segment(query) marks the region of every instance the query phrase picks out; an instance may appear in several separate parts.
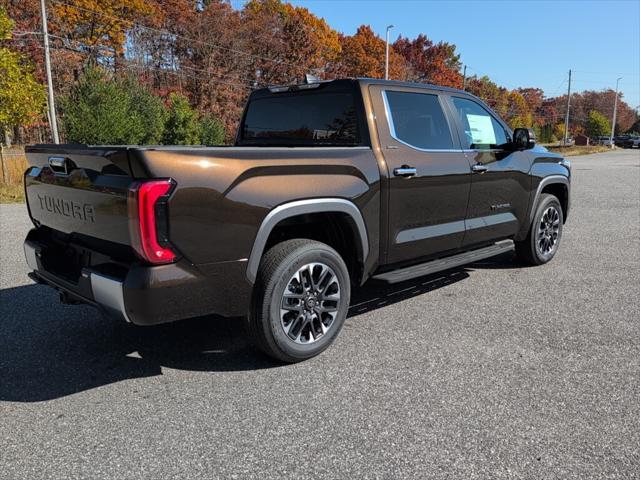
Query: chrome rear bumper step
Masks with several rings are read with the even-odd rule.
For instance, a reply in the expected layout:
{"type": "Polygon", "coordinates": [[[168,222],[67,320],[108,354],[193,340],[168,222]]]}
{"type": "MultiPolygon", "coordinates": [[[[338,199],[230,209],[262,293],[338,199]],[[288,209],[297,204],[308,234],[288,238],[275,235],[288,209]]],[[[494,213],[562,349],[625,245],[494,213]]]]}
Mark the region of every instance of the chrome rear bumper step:
{"type": "Polygon", "coordinates": [[[109,313],[115,316],[120,316],[129,323],[131,323],[126,310],[124,302],[123,287],[123,283],[120,281],[107,276],[92,272],[90,276],[91,285],[95,302],[109,313]]]}
{"type": "Polygon", "coordinates": [[[513,240],[503,240],[487,247],[465,252],[455,255],[404,268],[383,273],[373,276],[374,279],[384,281],[388,283],[397,283],[406,280],[435,273],[478,261],[510,251],[514,250],[515,246],[513,240]]]}

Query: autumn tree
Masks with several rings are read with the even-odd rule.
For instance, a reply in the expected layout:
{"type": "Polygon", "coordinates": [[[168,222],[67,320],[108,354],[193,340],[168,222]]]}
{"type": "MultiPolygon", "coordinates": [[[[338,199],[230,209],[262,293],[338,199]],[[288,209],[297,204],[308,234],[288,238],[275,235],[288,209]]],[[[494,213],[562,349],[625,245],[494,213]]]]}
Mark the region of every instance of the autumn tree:
{"type": "MultiPolygon", "coordinates": [[[[572,131],[588,131],[589,114],[592,110],[597,111],[610,121],[613,116],[613,112],[615,96],[615,92],[610,89],[599,91],[586,91],[571,94],[570,124],[572,131]]],[[[617,107],[616,128],[616,132],[625,132],[632,126],[635,120],[635,112],[624,100],[622,93],[619,93],[619,97],[617,107]]],[[[564,112],[566,108],[567,100],[567,96],[563,95],[550,100],[558,110],[564,112]]]]}
{"type": "Polygon", "coordinates": [[[294,6],[285,2],[281,16],[284,22],[285,42],[297,54],[288,58],[295,63],[301,63],[307,71],[321,75],[335,64],[341,51],[341,46],[338,32],[330,27],[325,20],[314,15],[306,8],[294,6]]]}
{"type": "Polygon", "coordinates": [[[595,110],[591,110],[588,115],[587,129],[587,133],[589,137],[594,138],[601,136],[609,135],[611,131],[611,124],[609,120],[603,115],[599,112],[595,110]]]}
{"type": "MultiPolygon", "coordinates": [[[[64,2],[49,2],[48,14],[51,37],[53,78],[55,94],[67,99],[71,90],[84,81],[83,71],[88,64],[100,64],[117,73],[109,81],[121,82],[125,76],[168,103],[171,93],[179,94],[197,114],[206,143],[217,142],[221,131],[227,132],[224,141],[231,143],[245,102],[252,88],[265,85],[299,83],[307,72],[328,79],[342,77],[384,77],[385,42],[368,26],[362,25],[354,35],[341,35],[306,8],[276,0],[250,0],[237,10],[228,0],[68,0],[64,2]]],[[[535,88],[506,89],[487,77],[470,77],[466,89],[479,96],[511,125],[533,127],[543,139],[559,138],[557,130],[564,120],[567,97],[545,98],[542,90],[535,88]]],[[[444,42],[436,43],[421,33],[415,39],[399,37],[390,50],[390,78],[398,80],[409,80],[461,88],[460,58],[454,45],[444,42]]],[[[7,83],[15,75],[24,79],[23,91],[37,83],[44,83],[42,36],[36,33],[41,28],[38,0],[0,0],[22,34],[4,42],[3,65],[7,72],[0,81],[7,83]],[[32,60],[33,68],[27,65],[25,58],[32,60]]],[[[616,92],[606,90],[573,93],[569,129],[574,133],[586,130],[591,110],[611,119],[616,92]]],[[[634,111],[619,93],[616,132],[628,131],[637,119],[634,111]]],[[[147,139],[159,138],[157,124],[144,126],[151,130],[147,139]]],[[[10,103],[26,108],[28,102],[10,103]]],[[[152,117],[156,107],[149,104],[152,117]]]]}
{"type": "Polygon", "coordinates": [[[193,34],[192,29],[200,29],[196,22],[198,15],[194,0],[151,0],[147,3],[154,9],[154,15],[145,19],[144,25],[136,24],[128,30],[127,57],[135,64],[140,67],[138,73],[140,81],[148,85],[161,95],[167,95],[169,91],[178,87],[181,82],[179,64],[183,55],[187,50],[186,42],[182,36],[193,34]]]}
{"type": "Polygon", "coordinates": [[[496,84],[487,76],[479,77],[474,76],[468,79],[467,84],[467,90],[482,99],[500,115],[506,117],[509,111],[509,90],[496,84]]]}
{"type": "MultiPolygon", "coordinates": [[[[342,51],[340,57],[340,64],[337,69],[339,76],[383,78],[385,67],[385,42],[373,32],[370,26],[362,25],[357,30],[356,34],[352,36],[341,36],[342,51]]],[[[408,67],[406,61],[401,55],[390,49],[389,62],[389,78],[396,80],[406,80],[408,76],[408,67]]]]}
{"type": "Polygon", "coordinates": [[[122,56],[124,51],[127,32],[135,22],[151,16],[154,12],[153,6],[145,0],[74,0],[73,5],[66,3],[53,3],[52,10],[55,16],[52,26],[70,42],[78,48],[86,50],[93,59],[122,56]]]}
{"type": "Polygon", "coordinates": [[[412,40],[400,36],[393,45],[393,50],[402,56],[409,66],[408,80],[456,88],[462,88],[463,79],[459,72],[461,65],[459,56],[455,52],[455,45],[442,42],[435,44],[423,34],[412,40]]]}
{"type": "Polygon", "coordinates": [[[534,122],[532,112],[523,94],[518,91],[514,90],[508,93],[508,109],[505,115],[505,119],[511,128],[528,128],[533,127],[534,122]]]}
{"type": "MultiPolygon", "coordinates": [[[[1,0],[0,5],[4,5],[5,10],[14,24],[14,30],[22,32],[39,32],[41,28],[39,0],[1,0]]],[[[39,82],[45,82],[44,69],[44,58],[41,46],[41,38],[37,35],[22,35],[11,38],[10,48],[14,51],[19,53],[31,59],[34,67],[34,74],[39,82]]]]}
{"type": "Polygon", "coordinates": [[[266,84],[283,83],[293,83],[301,81],[307,73],[323,76],[332,69],[339,57],[341,49],[339,34],[328,25],[325,20],[313,15],[308,9],[281,2],[280,0],[252,0],[245,5],[242,14],[243,27],[241,31],[247,40],[246,47],[252,56],[251,63],[253,70],[259,72],[259,81],[266,84]]]}
{"type": "MultiPolygon", "coordinates": [[[[32,67],[25,57],[2,46],[0,50],[0,134],[5,143],[10,143],[13,136],[14,129],[33,121],[43,113],[45,105],[45,92],[43,86],[37,82],[34,77],[32,67]]],[[[14,22],[9,18],[5,9],[0,6],[0,41],[6,41],[11,39],[14,26],[14,22]]]]}
{"type": "Polygon", "coordinates": [[[557,140],[558,139],[562,139],[564,138],[565,128],[565,122],[562,122],[555,124],[554,128],[553,133],[557,140]]]}

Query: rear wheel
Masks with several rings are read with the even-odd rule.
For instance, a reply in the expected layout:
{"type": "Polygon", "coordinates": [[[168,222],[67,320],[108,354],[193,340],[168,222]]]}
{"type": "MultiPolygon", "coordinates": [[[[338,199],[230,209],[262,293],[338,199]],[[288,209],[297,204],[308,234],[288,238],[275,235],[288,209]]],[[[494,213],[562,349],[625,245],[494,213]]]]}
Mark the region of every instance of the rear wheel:
{"type": "Polygon", "coordinates": [[[540,265],[548,262],[556,255],[562,235],[563,221],[563,215],[562,208],[558,199],[554,195],[548,194],[541,194],[533,221],[526,239],[520,242],[516,242],[516,252],[519,258],[526,263],[532,265],[540,265]]]}
{"type": "Polygon", "coordinates": [[[297,362],[317,355],[330,346],[344,324],[350,300],[350,281],[347,267],[338,253],[326,244],[306,239],[294,239],[275,245],[263,257],[258,274],[252,310],[250,316],[250,329],[254,342],[268,355],[285,362],[297,362]]]}

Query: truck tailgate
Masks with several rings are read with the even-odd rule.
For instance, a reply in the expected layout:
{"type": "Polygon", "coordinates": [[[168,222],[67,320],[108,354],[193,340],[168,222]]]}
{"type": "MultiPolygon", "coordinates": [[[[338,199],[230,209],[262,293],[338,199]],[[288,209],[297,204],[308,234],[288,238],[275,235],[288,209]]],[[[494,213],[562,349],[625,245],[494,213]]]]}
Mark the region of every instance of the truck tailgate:
{"type": "Polygon", "coordinates": [[[131,245],[129,229],[127,197],[130,187],[134,180],[129,165],[127,147],[77,147],[45,145],[26,148],[30,166],[25,175],[25,187],[28,206],[31,217],[37,226],[45,226],[62,233],[95,238],[125,245],[131,245]]]}

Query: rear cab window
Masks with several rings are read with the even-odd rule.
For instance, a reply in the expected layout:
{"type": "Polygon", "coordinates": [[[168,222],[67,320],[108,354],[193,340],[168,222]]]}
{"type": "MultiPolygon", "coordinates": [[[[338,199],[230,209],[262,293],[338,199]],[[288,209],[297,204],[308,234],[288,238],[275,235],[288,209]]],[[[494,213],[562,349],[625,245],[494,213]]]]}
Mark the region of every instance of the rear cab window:
{"type": "Polygon", "coordinates": [[[451,132],[440,102],[438,95],[434,94],[402,91],[384,90],[383,95],[391,136],[398,141],[419,150],[449,150],[454,148],[451,132]]]}
{"type": "Polygon", "coordinates": [[[362,100],[352,85],[343,83],[336,85],[316,85],[305,89],[295,88],[283,91],[262,90],[255,93],[250,100],[245,111],[238,136],[238,145],[275,146],[360,146],[368,144],[368,137],[362,124],[362,100]]]}

